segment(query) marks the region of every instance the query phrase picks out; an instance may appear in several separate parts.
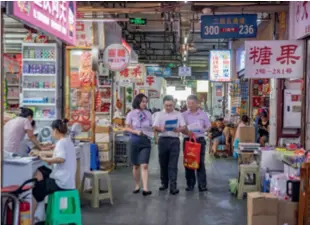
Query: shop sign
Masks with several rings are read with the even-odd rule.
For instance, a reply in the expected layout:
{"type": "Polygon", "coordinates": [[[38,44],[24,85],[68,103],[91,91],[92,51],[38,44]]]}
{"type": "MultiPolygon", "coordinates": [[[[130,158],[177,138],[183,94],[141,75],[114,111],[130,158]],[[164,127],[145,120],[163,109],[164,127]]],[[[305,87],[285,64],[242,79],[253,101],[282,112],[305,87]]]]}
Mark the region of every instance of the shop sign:
{"type": "Polygon", "coordinates": [[[182,86],[175,86],[175,91],[185,91],[186,90],[186,86],[184,85],[180,85],[182,86]]]}
{"type": "Polygon", "coordinates": [[[289,11],[290,15],[289,19],[290,17],[289,23],[290,21],[289,28],[289,39],[299,39],[309,35],[310,33],[310,2],[306,1],[292,1],[289,3],[290,5],[289,11]]]}
{"type": "Polygon", "coordinates": [[[154,76],[163,77],[167,77],[171,76],[172,73],[171,68],[167,67],[155,66],[147,66],[146,69],[147,76],[154,76]]]}
{"type": "MultiPolygon", "coordinates": [[[[92,46],[93,42],[93,30],[92,23],[86,23],[81,21],[77,21],[76,26],[76,46],[87,47],[88,47],[92,46]]],[[[82,17],[85,15],[79,12],[79,16],[82,17]]]]}
{"type": "Polygon", "coordinates": [[[145,73],[145,67],[142,65],[139,64],[135,66],[130,68],[127,67],[127,68],[121,71],[119,75],[120,79],[129,79],[135,82],[139,81],[143,81],[143,76],[145,73]]]}
{"type": "Polygon", "coordinates": [[[149,89],[148,92],[148,98],[152,99],[156,99],[160,98],[160,94],[157,90],[153,89],[149,89]]]}
{"type": "Polygon", "coordinates": [[[236,52],[237,58],[236,56],[237,68],[237,72],[239,72],[244,69],[245,69],[245,59],[246,53],[244,49],[238,49],[236,52]]]}
{"type": "Polygon", "coordinates": [[[180,77],[188,77],[192,75],[191,71],[191,67],[181,66],[183,67],[179,67],[178,74],[180,77]]]}
{"type": "Polygon", "coordinates": [[[209,39],[232,38],[255,38],[257,34],[257,14],[236,14],[232,15],[201,15],[201,39],[209,39]]]}
{"type": "Polygon", "coordinates": [[[71,45],[75,45],[76,39],[76,2],[72,1],[8,1],[8,13],[12,16],[24,22],[30,26],[48,33],[49,34],[58,38],[67,43],[71,45]]]}
{"type": "Polygon", "coordinates": [[[125,69],[128,65],[130,60],[130,55],[126,48],[121,44],[112,44],[105,49],[104,54],[103,60],[104,60],[105,67],[112,71],[121,71],[125,69]]]}
{"type": "Polygon", "coordinates": [[[303,50],[304,48],[303,41],[277,40],[279,41],[245,41],[246,59],[245,78],[300,78],[303,76],[303,50]]]}
{"type": "Polygon", "coordinates": [[[229,50],[211,50],[210,53],[210,79],[211,81],[220,82],[227,82],[231,81],[231,51],[229,50]]]}

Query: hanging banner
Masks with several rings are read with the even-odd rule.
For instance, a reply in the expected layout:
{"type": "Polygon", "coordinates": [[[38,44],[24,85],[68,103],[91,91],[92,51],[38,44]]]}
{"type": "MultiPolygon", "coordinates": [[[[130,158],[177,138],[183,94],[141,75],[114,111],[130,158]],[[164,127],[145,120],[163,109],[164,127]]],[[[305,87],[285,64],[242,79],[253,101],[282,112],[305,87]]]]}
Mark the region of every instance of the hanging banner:
{"type": "Polygon", "coordinates": [[[246,59],[245,78],[300,78],[303,76],[303,52],[304,46],[303,41],[277,40],[279,41],[245,41],[246,59]]]}
{"type": "MultiPolygon", "coordinates": [[[[93,43],[93,28],[92,23],[87,22],[77,21],[76,26],[76,46],[87,47],[91,47],[93,43]]],[[[83,16],[85,15],[83,14],[82,14],[83,16]]]]}
{"type": "Polygon", "coordinates": [[[289,39],[296,40],[296,39],[300,39],[309,35],[310,35],[310,2],[306,1],[292,1],[290,2],[289,3],[290,7],[289,8],[289,15],[290,13],[289,20],[289,39]]]}
{"type": "Polygon", "coordinates": [[[179,67],[178,74],[180,77],[190,77],[192,75],[191,68],[192,67],[181,66],[183,67],[179,67]]]}
{"type": "Polygon", "coordinates": [[[210,39],[233,38],[255,38],[257,34],[257,14],[238,14],[234,15],[201,15],[201,39],[210,39]]]}
{"type": "Polygon", "coordinates": [[[133,66],[131,66],[119,72],[119,78],[120,80],[127,79],[125,80],[130,80],[137,83],[145,81],[144,80],[145,70],[145,66],[140,64],[133,66]]]}
{"type": "Polygon", "coordinates": [[[231,51],[229,50],[211,50],[210,53],[210,79],[211,81],[220,82],[227,82],[231,81],[231,51]]]}
{"type": "Polygon", "coordinates": [[[125,69],[128,65],[130,60],[130,55],[126,48],[121,44],[112,44],[105,49],[104,54],[103,60],[104,60],[105,67],[112,71],[121,71],[125,69]]]}
{"type": "Polygon", "coordinates": [[[244,69],[245,69],[245,58],[246,54],[244,49],[238,49],[236,52],[236,71],[239,72],[244,69]]]}
{"type": "Polygon", "coordinates": [[[28,25],[34,28],[47,33],[58,38],[67,43],[71,45],[75,46],[76,38],[76,1],[7,1],[8,7],[8,14],[22,21],[28,25]]]}
{"type": "Polygon", "coordinates": [[[146,69],[147,76],[153,76],[164,77],[168,77],[172,75],[172,72],[170,67],[153,66],[147,66],[146,69]]]}

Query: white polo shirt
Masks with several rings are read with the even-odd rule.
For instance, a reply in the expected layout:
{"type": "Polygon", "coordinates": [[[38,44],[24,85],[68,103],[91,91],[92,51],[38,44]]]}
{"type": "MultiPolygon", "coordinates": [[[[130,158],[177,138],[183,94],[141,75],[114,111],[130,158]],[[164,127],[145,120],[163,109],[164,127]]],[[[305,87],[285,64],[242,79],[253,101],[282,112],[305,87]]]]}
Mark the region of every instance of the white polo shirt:
{"type": "MultiPolygon", "coordinates": [[[[153,127],[160,127],[158,128],[165,127],[168,120],[169,121],[173,121],[177,120],[176,128],[177,127],[182,127],[186,126],[184,119],[184,118],[181,112],[174,110],[168,114],[164,109],[156,114],[155,119],[153,125],[153,127]]],[[[159,137],[179,137],[179,133],[178,133],[171,131],[167,131],[159,133],[159,137]]]]}

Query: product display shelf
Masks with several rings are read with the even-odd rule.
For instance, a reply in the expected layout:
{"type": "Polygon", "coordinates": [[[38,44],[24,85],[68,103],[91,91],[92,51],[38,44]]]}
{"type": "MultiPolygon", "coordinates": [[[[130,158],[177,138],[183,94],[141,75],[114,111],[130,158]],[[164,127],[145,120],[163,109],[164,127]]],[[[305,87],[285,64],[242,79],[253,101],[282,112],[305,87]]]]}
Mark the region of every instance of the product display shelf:
{"type": "Polygon", "coordinates": [[[5,91],[4,95],[5,99],[5,111],[9,113],[13,113],[15,114],[19,112],[19,108],[20,108],[19,104],[20,90],[20,79],[21,69],[20,54],[18,53],[5,53],[3,58],[4,61],[5,91]]]}
{"type": "Polygon", "coordinates": [[[100,118],[106,118],[110,121],[111,121],[112,109],[112,92],[113,88],[112,84],[112,80],[111,76],[101,75],[97,75],[97,83],[96,98],[95,102],[96,106],[96,116],[100,118]]]}
{"type": "Polygon", "coordinates": [[[22,47],[22,97],[20,100],[20,105],[22,106],[31,108],[34,112],[34,118],[37,122],[37,126],[41,128],[49,124],[56,119],[58,114],[56,101],[58,97],[57,90],[58,85],[57,72],[57,44],[51,43],[42,44],[32,43],[23,43],[22,47]]]}

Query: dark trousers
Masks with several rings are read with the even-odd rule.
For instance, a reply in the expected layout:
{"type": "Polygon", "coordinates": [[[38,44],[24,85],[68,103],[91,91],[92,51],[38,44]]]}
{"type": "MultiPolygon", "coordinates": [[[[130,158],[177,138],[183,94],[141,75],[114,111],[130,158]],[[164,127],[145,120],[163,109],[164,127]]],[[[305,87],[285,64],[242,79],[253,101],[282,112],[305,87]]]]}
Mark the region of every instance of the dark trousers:
{"type": "MultiPolygon", "coordinates": [[[[188,188],[189,187],[194,187],[196,183],[196,174],[194,173],[197,173],[198,187],[200,188],[204,188],[207,186],[207,182],[205,165],[205,161],[206,143],[205,138],[201,137],[199,138],[197,138],[197,142],[201,144],[200,159],[199,169],[196,170],[185,168],[185,174],[188,188]]],[[[185,149],[185,142],[190,140],[188,139],[190,138],[185,138],[183,144],[183,149],[185,149]]]]}
{"type": "Polygon", "coordinates": [[[168,187],[169,183],[170,185],[170,190],[173,190],[177,188],[177,182],[178,166],[178,162],[180,150],[180,142],[179,138],[167,137],[160,137],[158,143],[159,160],[160,168],[160,176],[162,185],[168,187]]]}

